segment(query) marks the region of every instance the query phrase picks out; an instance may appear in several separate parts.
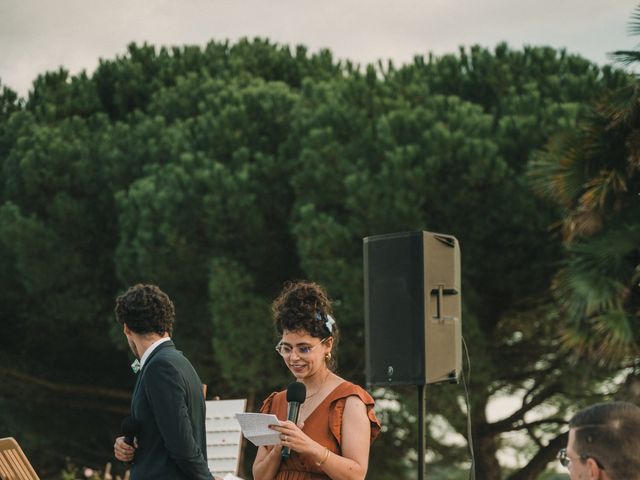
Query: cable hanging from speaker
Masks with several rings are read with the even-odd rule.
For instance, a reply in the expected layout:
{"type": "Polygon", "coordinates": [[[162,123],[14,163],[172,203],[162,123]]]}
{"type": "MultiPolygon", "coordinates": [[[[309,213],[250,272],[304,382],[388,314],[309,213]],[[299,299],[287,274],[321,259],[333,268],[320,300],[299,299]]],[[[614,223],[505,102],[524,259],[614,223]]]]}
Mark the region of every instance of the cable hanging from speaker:
{"type": "Polygon", "coordinates": [[[471,410],[469,394],[467,382],[468,380],[470,383],[471,371],[471,365],[469,353],[464,336],[461,336],[462,343],[468,367],[467,374],[466,376],[464,372],[464,365],[461,369],[461,380],[464,388],[465,396],[465,401],[467,412],[467,434],[469,450],[471,458],[471,464],[469,474],[469,480],[475,480],[475,459],[473,443],[472,430],[471,410]]]}

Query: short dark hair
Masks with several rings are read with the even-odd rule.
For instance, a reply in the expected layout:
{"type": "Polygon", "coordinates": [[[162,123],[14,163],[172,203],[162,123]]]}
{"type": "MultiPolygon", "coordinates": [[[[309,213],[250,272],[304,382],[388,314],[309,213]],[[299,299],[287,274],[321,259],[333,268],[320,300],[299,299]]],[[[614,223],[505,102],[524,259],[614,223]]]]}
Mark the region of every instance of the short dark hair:
{"type": "Polygon", "coordinates": [[[583,457],[591,457],[598,461],[604,468],[611,480],[640,480],[640,407],[628,402],[608,402],[593,405],[578,412],[573,416],[569,423],[570,428],[574,430],[574,448],[577,454],[583,457]]]}
{"type": "Polygon", "coordinates": [[[156,333],[162,335],[166,332],[171,334],[175,318],[175,307],[167,295],[155,285],[143,284],[136,284],[116,298],[115,314],[117,322],[122,325],[126,324],[129,329],[138,334],[156,333]]]}
{"type": "MultiPolygon", "coordinates": [[[[285,330],[293,332],[304,331],[313,337],[323,339],[327,337],[333,337],[333,347],[335,351],[339,338],[339,329],[334,321],[330,331],[326,326],[329,316],[333,317],[332,303],[323,287],[317,283],[301,280],[286,283],[278,296],[272,303],[272,310],[275,326],[278,334],[282,335],[285,330]]],[[[332,357],[327,363],[330,368],[335,368],[335,358],[332,357]]]]}

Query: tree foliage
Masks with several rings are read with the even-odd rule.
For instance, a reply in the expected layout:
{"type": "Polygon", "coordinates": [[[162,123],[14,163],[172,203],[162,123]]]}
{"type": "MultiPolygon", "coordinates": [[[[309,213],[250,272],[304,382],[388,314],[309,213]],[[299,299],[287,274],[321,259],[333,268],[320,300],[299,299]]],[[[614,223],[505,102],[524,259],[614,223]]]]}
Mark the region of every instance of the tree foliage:
{"type": "MultiPolygon", "coordinates": [[[[537,193],[557,205],[561,214],[559,227],[566,253],[562,266],[555,276],[553,285],[564,331],[562,339],[565,349],[571,352],[574,360],[587,360],[609,365],[629,364],[635,367],[631,375],[637,376],[640,332],[640,83],[637,77],[628,84],[602,95],[574,129],[554,135],[530,164],[529,173],[537,193]]],[[[638,61],[631,52],[618,51],[613,56],[626,64],[638,61]]],[[[638,19],[640,10],[636,9],[631,25],[631,33],[640,34],[638,19]]]]}
{"type": "MultiPolygon", "coordinates": [[[[516,51],[501,43],[492,52],[476,46],[444,57],[417,57],[406,66],[359,66],[334,60],[328,50],[312,54],[257,39],[169,49],[131,45],[124,56],[102,61],[94,73],[71,76],[63,70],[41,74],[24,102],[5,86],[0,97],[0,159],[3,174],[0,186],[0,322],[8,334],[0,337],[1,376],[0,429],[20,430],[42,473],[55,470],[65,455],[92,465],[108,459],[121,417],[125,415],[132,378],[127,369],[126,345],[112,317],[113,298],[130,284],[141,281],[158,283],[175,301],[177,309],[176,342],[194,362],[210,392],[223,397],[248,396],[254,409],[271,390],[282,388],[288,375],[273,349],[276,340],[268,304],[288,278],[309,278],[323,283],[331,294],[344,338],[338,353],[340,374],[364,384],[362,277],[362,237],[408,229],[453,233],[462,243],[464,330],[472,361],[471,408],[478,478],[495,480],[507,472],[495,456],[509,432],[526,432],[531,455],[510,478],[533,479],[545,469],[562,437],[565,410],[576,401],[599,393],[613,372],[594,362],[567,378],[556,312],[547,290],[558,263],[567,260],[560,238],[547,228],[567,207],[535,198],[529,185],[530,156],[557,130],[576,127],[589,113],[590,102],[629,83],[628,75],[563,52],[535,46],[516,51]],[[486,418],[487,404],[502,393],[520,395],[523,407],[497,421],[486,418]]],[[[373,451],[370,478],[395,478],[414,469],[416,428],[412,392],[380,390],[385,431],[373,451]]],[[[465,444],[467,432],[461,387],[446,387],[428,392],[430,462],[445,477],[468,462],[465,444]]],[[[633,178],[620,169],[592,186],[592,197],[614,202],[633,178]],[[600,187],[618,188],[612,198],[600,187]]],[[[632,237],[612,234],[607,223],[605,242],[614,256],[580,259],[610,268],[632,237]]],[[[567,177],[570,199],[579,193],[580,179],[567,177]]],[[[618,148],[625,137],[612,134],[606,148],[618,148]]]]}

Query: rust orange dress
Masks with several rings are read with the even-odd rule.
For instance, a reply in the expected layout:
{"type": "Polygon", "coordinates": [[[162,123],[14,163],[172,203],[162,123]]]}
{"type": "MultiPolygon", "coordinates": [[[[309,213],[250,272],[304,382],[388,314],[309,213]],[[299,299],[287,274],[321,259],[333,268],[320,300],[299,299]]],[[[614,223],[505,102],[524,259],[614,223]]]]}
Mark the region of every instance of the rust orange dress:
{"type": "MultiPolygon", "coordinates": [[[[367,407],[367,412],[371,427],[370,441],[373,442],[380,432],[380,423],[373,410],[374,400],[364,389],[350,382],[344,381],[333,390],[328,395],[305,420],[303,432],[315,441],[324,446],[337,455],[341,455],[341,434],[342,416],[347,398],[354,395],[359,397],[367,407]]],[[[281,461],[275,480],[317,480],[330,478],[310,459],[292,450],[290,457],[281,461]]],[[[286,391],[272,393],[263,403],[260,412],[275,414],[279,420],[286,421],[288,405],[286,399],[286,391]]]]}

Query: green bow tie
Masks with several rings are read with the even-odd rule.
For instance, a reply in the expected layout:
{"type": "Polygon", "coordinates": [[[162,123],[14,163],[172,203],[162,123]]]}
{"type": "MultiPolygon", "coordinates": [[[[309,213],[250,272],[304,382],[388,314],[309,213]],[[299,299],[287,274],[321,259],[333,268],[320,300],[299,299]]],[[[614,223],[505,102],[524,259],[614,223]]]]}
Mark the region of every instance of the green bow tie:
{"type": "Polygon", "coordinates": [[[136,359],[131,365],[131,367],[132,371],[136,374],[140,371],[141,367],[140,363],[138,359],[136,359]]]}

